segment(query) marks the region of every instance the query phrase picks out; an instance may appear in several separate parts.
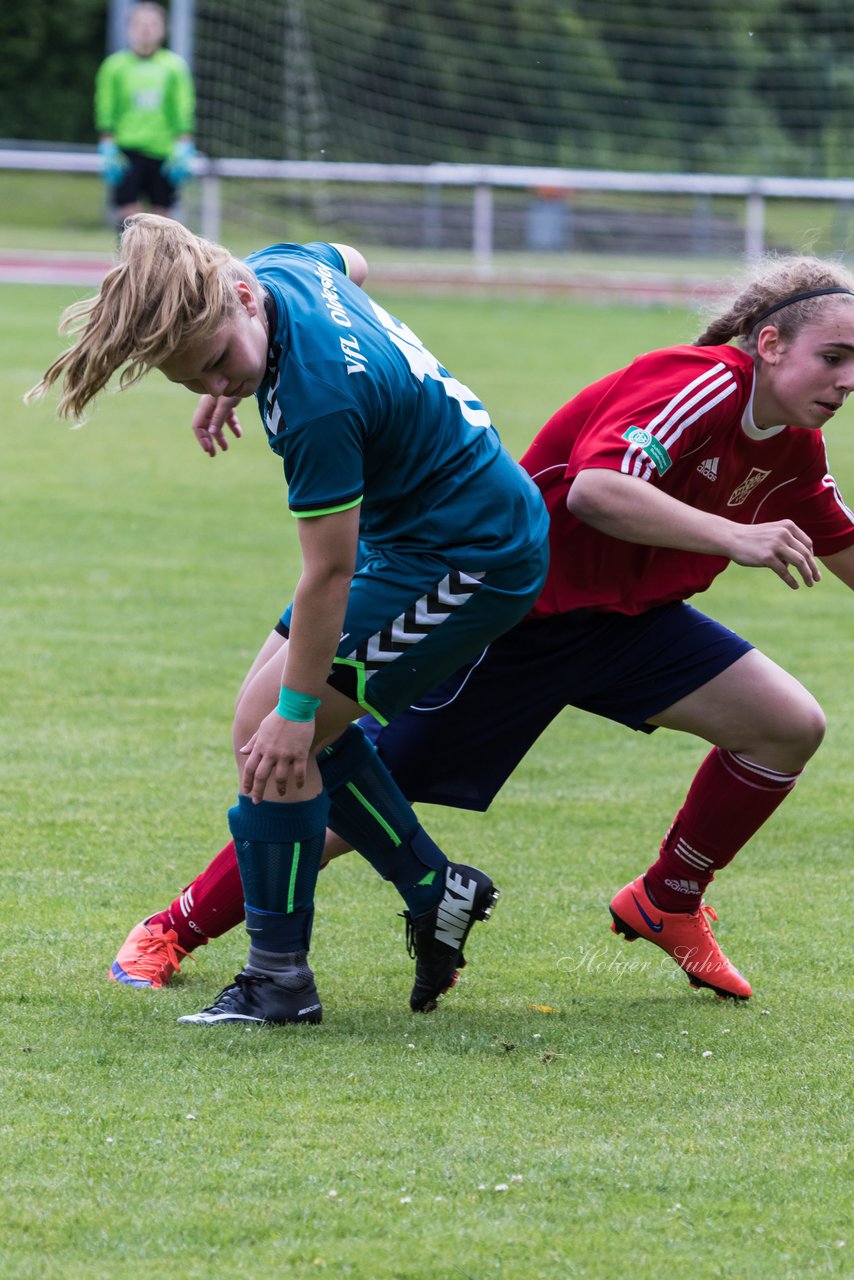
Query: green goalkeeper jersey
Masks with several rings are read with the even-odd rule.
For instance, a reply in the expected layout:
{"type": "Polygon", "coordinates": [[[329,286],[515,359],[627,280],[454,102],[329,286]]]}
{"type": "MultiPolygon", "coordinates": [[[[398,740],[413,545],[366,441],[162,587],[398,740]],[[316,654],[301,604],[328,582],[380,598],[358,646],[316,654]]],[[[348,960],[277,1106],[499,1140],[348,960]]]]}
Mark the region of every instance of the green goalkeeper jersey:
{"type": "Polygon", "coordinates": [[[193,82],[188,66],[179,55],[161,48],[148,58],[139,57],[130,50],[122,50],[107,57],[97,71],[95,91],[95,113],[96,127],[99,134],[111,134],[119,147],[138,151],[158,159],[169,157],[178,138],[193,133],[195,100],[193,82]]]}

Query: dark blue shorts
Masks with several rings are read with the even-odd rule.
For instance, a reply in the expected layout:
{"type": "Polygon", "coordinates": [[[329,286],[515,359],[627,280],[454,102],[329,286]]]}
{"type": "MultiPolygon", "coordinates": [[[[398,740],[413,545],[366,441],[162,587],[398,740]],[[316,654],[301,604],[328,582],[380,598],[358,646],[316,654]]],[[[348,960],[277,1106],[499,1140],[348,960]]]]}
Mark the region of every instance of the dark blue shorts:
{"type": "MultiPolygon", "coordinates": [[[[538,598],[546,575],[548,550],[545,541],[511,564],[472,574],[453,568],[440,557],[366,550],[352,579],[341,641],[327,682],[384,723],[405,712],[413,701],[457,669],[459,664],[524,618],[538,598]]],[[[291,603],[275,629],[288,636],[293,607],[291,603]]]]}
{"type": "Polygon", "coordinates": [[[655,729],[646,722],[718,675],[754,647],[733,632],[684,603],[674,603],[634,616],[583,610],[540,620],[526,620],[492,643],[483,652],[383,727],[369,716],[360,721],[406,796],[413,800],[484,812],[531,746],[563,708],[572,706],[648,733],[655,729]]]}
{"type": "Polygon", "coordinates": [[[119,183],[111,189],[111,202],[114,207],[121,208],[139,203],[142,197],[155,207],[171,209],[178,199],[177,190],[163,172],[163,159],[150,156],[134,150],[123,149],[123,153],[129,163],[119,183]]]}

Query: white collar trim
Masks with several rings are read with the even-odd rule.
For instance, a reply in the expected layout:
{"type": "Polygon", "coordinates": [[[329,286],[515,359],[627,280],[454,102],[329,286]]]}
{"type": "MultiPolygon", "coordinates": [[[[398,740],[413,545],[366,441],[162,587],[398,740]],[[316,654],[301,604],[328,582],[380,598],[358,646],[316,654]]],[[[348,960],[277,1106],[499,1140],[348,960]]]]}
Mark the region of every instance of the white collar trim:
{"type": "Polygon", "coordinates": [[[741,426],[743,431],[749,438],[759,441],[765,441],[786,430],[786,423],[764,429],[757,426],[754,419],[753,409],[756,386],[756,372],[754,368],[750,397],[742,415],[741,426]]]}

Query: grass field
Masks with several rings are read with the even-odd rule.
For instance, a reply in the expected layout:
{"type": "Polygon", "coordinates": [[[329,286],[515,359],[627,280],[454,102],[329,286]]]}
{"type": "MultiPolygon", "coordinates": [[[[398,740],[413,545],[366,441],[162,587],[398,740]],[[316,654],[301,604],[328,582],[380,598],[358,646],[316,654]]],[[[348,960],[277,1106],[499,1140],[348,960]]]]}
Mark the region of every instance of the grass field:
{"type": "MultiPolygon", "coordinates": [[[[247,405],[245,441],[214,463],[200,454],[187,429],[192,400],[156,377],[123,397],[107,397],[84,430],[71,431],[20,398],[56,352],[55,323],[67,292],[2,287],[2,497],[4,528],[2,694],[3,927],[0,1275],[18,1278],[348,1276],[360,1280],[557,1280],[574,1277],[814,1277],[851,1275],[850,803],[854,728],[852,600],[835,580],[791,594],[769,573],[732,569],[707,597],[709,609],[785,664],[817,694],[831,717],[827,741],[794,795],[713,888],[722,945],[755,985],[751,1003],[735,1008],[698,993],[645,943],[629,947],[608,932],[609,896],[648,863],[704,751],[696,741],[660,733],[649,739],[567,711],[535,748],[486,816],[427,809],[425,824],[455,856],[488,866],[505,893],[492,922],[474,933],[466,976],[431,1018],[408,1014],[410,974],[396,896],[354,855],[323,873],[312,953],[326,1013],[322,1027],[287,1030],[178,1027],[176,1017],[207,1002],[244,962],[242,930],[202,949],[168,990],[145,994],[106,982],[106,971],[129,926],[169,901],[223,843],[235,787],[229,749],[231,701],[249,660],[289,596],[297,571],[296,543],[279,470],[247,405]]],[[[698,324],[688,313],[380,295],[485,400],[513,452],[578,387],[642,349],[693,336],[698,324]]],[[[854,494],[852,412],[830,430],[837,479],[854,494]]]]}

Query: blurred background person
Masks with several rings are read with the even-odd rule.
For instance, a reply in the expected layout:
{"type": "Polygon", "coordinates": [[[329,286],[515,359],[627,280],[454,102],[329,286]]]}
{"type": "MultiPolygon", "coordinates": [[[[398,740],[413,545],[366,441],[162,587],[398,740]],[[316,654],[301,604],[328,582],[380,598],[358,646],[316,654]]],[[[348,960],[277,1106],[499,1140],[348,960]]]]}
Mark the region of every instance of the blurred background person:
{"type": "Polygon", "coordinates": [[[95,118],[104,179],[107,185],[112,218],[119,231],[126,218],[140,211],[144,200],[157,215],[176,217],[180,188],[192,172],[195,93],[190,69],[179,55],[163,47],[167,29],[166,13],[162,5],[145,0],[131,7],[128,22],[128,47],[110,55],[100,64],[95,81],[95,118]]]}

